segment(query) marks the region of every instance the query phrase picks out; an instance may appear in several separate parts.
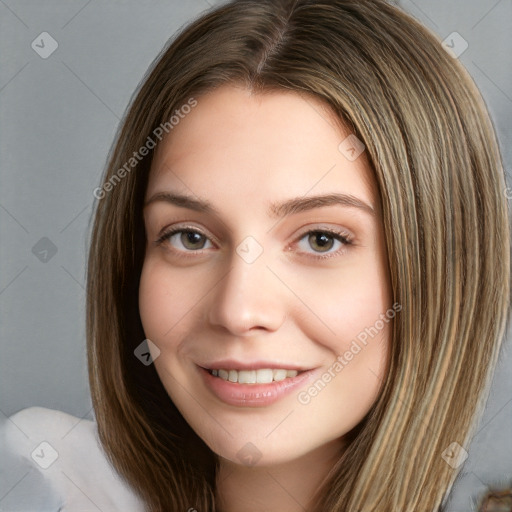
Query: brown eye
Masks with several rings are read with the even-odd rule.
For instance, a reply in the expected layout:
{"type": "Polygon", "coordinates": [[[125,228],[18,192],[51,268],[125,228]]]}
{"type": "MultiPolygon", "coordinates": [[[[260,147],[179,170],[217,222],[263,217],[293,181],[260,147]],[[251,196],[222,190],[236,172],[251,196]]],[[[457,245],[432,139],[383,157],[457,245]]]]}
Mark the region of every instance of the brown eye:
{"type": "Polygon", "coordinates": [[[198,231],[190,229],[174,229],[162,235],[156,242],[158,245],[169,244],[174,249],[179,252],[192,252],[213,247],[211,240],[205,235],[198,231]]]}
{"type": "Polygon", "coordinates": [[[352,237],[348,232],[342,231],[332,231],[329,229],[315,229],[304,233],[299,239],[297,245],[300,253],[308,255],[312,257],[323,258],[340,255],[352,244],[352,237]]]}
{"type": "Polygon", "coordinates": [[[326,252],[333,248],[335,242],[335,238],[333,235],[323,232],[311,232],[308,237],[308,241],[311,248],[317,252],[326,252]]]}
{"type": "Polygon", "coordinates": [[[207,241],[207,238],[203,235],[197,232],[193,231],[182,231],[180,237],[180,242],[186,249],[195,250],[204,248],[207,241]]]}

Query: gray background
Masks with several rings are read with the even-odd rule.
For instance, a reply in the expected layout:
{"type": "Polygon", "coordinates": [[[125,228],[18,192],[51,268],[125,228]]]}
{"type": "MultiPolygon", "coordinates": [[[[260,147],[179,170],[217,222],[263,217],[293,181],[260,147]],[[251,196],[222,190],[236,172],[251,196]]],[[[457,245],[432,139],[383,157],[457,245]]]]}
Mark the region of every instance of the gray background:
{"type": "MultiPolygon", "coordinates": [[[[23,408],[35,405],[58,409],[83,418],[93,418],[87,380],[85,350],[85,301],[84,282],[89,224],[94,202],[92,191],[98,185],[111,142],[130,97],[147,68],[171,35],[181,26],[218,2],[202,0],[148,0],[72,1],[0,0],[0,251],[0,418],[6,417],[23,408]],[[47,32],[59,43],[56,52],[43,60],[30,45],[43,32],[47,32]]],[[[512,168],[512,0],[405,0],[398,3],[444,39],[456,30],[470,45],[460,58],[475,80],[487,102],[497,130],[508,173],[512,168]]],[[[510,341],[506,341],[489,402],[471,447],[458,490],[462,504],[488,484],[512,481],[512,390],[510,341]]]]}

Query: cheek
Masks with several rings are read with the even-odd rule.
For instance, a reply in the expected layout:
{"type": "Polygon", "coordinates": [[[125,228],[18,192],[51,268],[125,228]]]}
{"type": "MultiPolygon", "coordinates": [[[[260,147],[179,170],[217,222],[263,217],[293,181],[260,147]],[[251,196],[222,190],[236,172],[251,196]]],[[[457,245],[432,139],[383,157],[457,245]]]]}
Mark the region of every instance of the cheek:
{"type": "Polygon", "coordinates": [[[316,338],[317,342],[327,348],[332,355],[332,361],[328,366],[336,377],[332,378],[338,383],[333,386],[339,388],[340,392],[350,394],[345,403],[359,404],[370,403],[378,389],[380,381],[384,380],[393,319],[395,313],[390,302],[385,299],[377,287],[366,287],[360,286],[348,297],[338,298],[336,302],[331,296],[324,297],[331,305],[334,301],[335,307],[326,305],[325,321],[330,327],[329,331],[324,330],[325,335],[316,338]]]}
{"type": "Polygon", "coordinates": [[[297,398],[303,413],[308,417],[325,419],[328,436],[332,438],[346,434],[362,421],[374,404],[385,380],[387,368],[387,360],[388,340],[382,331],[380,339],[374,338],[366,347],[362,344],[348,351],[351,355],[343,353],[331,365],[327,366],[321,376],[308,387],[300,392],[297,398]]]}
{"type": "Polygon", "coordinates": [[[158,270],[158,266],[152,264],[146,260],[142,270],[139,289],[139,309],[142,322],[146,336],[151,339],[157,341],[172,325],[173,318],[168,316],[171,311],[168,310],[167,304],[173,301],[172,296],[174,288],[170,286],[169,280],[164,272],[158,270]]]}
{"type": "MultiPolygon", "coordinates": [[[[361,259],[358,265],[347,265],[347,269],[327,275],[317,275],[317,279],[309,280],[309,286],[313,281],[316,286],[309,288],[308,303],[317,315],[304,315],[300,317],[301,329],[311,339],[328,350],[330,356],[320,380],[302,395],[300,402],[312,405],[311,412],[316,408],[315,413],[324,414],[324,408],[336,404],[331,413],[343,424],[350,419],[355,426],[364,416],[373,403],[386,376],[389,346],[391,336],[393,319],[397,314],[392,305],[392,299],[387,280],[383,278],[383,270],[374,260],[368,261],[361,259]]],[[[304,282],[304,294],[306,289],[304,282]]]]}
{"type": "Polygon", "coordinates": [[[309,337],[339,355],[349,348],[351,341],[359,337],[364,341],[365,333],[373,339],[380,337],[375,334],[375,328],[382,336],[390,320],[387,312],[391,307],[392,299],[387,281],[383,276],[382,269],[372,260],[361,259],[357,265],[347,265],[346,269],[338,269],[334,272],[318,273],[314,276],[309,275],[301,281],[295,280],[297,295],[306,297],[312,313],[298,318],[302,323],[303,330],[309,333],[309,337]]]}
{"type": "MultiPolygon", "coordinates": [[[[327,349],[327,357],[320,376],[298,394],[297,398],[304,418],[325,418],[326,439],[344,435],[362,421],[373,405],[386,378],[393,320],[396,316],[391,301],[384,290],[374,281],[375,275],[370,274],[363,279],[352,272],[350,276],[326,282],[322,292],[310,297],[312,309],[316,305],[323,316],[322,321],[330,327],[319,327],[319,322],[310,318],[310,322],[302,320],[301,330],[313,341],[327,349]]],[[[303,435],[309,435],[306,426],[303,435]]]]}
{"type": "Polygon", "coordinates": [[[162,350],[166,348],[171,348],[172,340],[179,339],[178,333],[185,329],[194,313],[194,306],[201,300],[201,293],[191,282],[189,276],[182,272],[171,272],[166,264],[150,257],[145,260],[141,275],[139,290],[139,307],[140,315],[145,334],[152,341],[162,350]]]}
{"type": "Polygon", "coordinates": [[[182,271],[172,271],[165,262],[151,256],[146,258],[142,270],[139,289],[139,311],[145,336],[159,348],[160,352],[158,356],[154,361],[155,370],[172,400],[178,403],[175,392],[181,388],[177,383],[186,381],[186,377],[181,360],[187,349],[186,344],[181,341],[189,336],[200,312],[196,306],[201,299],[201,295],[196,286],[191,285],[194,281],[182,271]]]}

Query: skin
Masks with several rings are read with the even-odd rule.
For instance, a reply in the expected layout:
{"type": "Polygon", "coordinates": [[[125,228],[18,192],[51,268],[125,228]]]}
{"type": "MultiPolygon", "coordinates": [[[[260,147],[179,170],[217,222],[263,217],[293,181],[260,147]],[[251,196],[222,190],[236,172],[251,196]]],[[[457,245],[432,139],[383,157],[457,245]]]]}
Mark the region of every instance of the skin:
{"type": "Polygon", "coordinates": [[[288,91],[256,95],[245,89],[226,85],[198,99],[198,103],[156,148],[146,194],[147,201],[160,192],[185,194],[209,202],[217,212],[201,212],[161,200],[151,201],[143,211],[148,243],[140,283],[139,307],[145,334],[161,351],[153,363],[165,388],[187,422],[219,457],[217,495],[220,511],[302,511],[345,446],[344,436],[364,418],[377,396],[386,375],[391,321],[387,322],[349,362],[307,404],[298,402],[298,393],[311,387],[311,382],[273,404],[259,408],[224,404],[199,378],[196,363],[231,358],[243,361],[265,359],[317,369],[316,379],[329,371],[337,357],[344,354],[361,332],[375,324],[392,305],[385,243],[375,183],[365,152],[351,162],[337,147],[350,134],[318,99],[288,91]],[[269,211],[269,203],[335,193],[347,194],[367,203],[375,211],[373,215],[358,208],[337,203],[275,217],[269,211]],[[254,238],[264,251],[254,262],[248,264],[236,250],[248,235],[254,238]],[[186,246],[181,232],[157,245],[156,241],[168,227],[192,228],[203,234],[186,246]],[[258,449],[260,459],[252,466],[245,465],[237,454],[250,442],[258,449]],[[321,229],[335,230],[350,235],[350,245],[339,241],[328,233],[319,238],[307,232],[321,229]]]}

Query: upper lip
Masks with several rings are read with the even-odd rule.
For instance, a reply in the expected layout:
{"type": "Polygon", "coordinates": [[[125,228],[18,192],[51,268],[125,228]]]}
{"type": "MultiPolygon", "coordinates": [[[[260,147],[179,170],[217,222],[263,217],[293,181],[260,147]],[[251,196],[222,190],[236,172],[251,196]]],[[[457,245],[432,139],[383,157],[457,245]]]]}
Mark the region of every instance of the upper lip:
{"type": "Polygon", "coordinates": [[[247,361],[243,362],[230,359],[228,360],[222,360],[197,364],[201,367],[208,370],[217,370],[221,369],[228,370],[248,370],[271,369],[282,369],[304,371],[312,368],[292,363],[260,360],[256,361],[247,361]]]}

